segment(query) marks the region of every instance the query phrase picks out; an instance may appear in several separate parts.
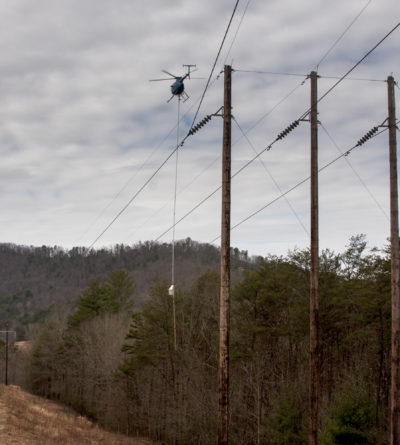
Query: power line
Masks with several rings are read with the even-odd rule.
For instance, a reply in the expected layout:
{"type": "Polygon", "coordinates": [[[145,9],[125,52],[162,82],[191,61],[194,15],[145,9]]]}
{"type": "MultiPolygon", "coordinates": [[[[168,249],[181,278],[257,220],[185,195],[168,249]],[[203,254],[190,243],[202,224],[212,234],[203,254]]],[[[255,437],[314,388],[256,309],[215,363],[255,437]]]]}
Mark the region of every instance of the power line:
{"type": "MultiPolygon", "coordinates": [[[[266,151],[269,151],[275,143],[279,141],[284,136],[280,136],[284,133],[291,131],[292,130],[289,130],[290,126],[289,126],[282,132],[267,146],[258,153],[251,159],[248,161],[237,171],[235,173],[232,177],[233,178],[243,171],[246,168],[250,165],[266,151]]],[[[294,123],[290,125],[293,127],[294,123]]],[[[299,122],[299,120],[298,120],[294,122],[299,122]]]]}
{"type": "MultiPolygon", "coordinates": [[[[367,192],[380,210],[388,221],[389,221],[389,217],[371,191],[358,173],[346,156],[344,159],[358,179],[367,192]]],[[[320,122],[321,127],[327,135],[335,147],[339,152],[339,153],[343,154],[339,147],[324,125],[320,122]]]]}
{"type": "MultiPolygon", "coordinates": [[[[352,78],[346,77],[346,78],[342,80],[351,81],[357,81],[376,82],[388,82],[384,79],[377,79],[359,78],[352,78]]],[[[339,79],[342,77],[336,76],[331,76],[319,75],[320,78],[327,79],[339,79]]]]}
{"type": "Polygon", "coordinates": [[[228,33],[239,2],[239,0],[237,0],[232,13],[227,27],[211,71],[205,87],[203,92],[197,109],[188,133],[172,152],[167,157],[162,163],[144,184],[118,213],[106,227],[97,237],[94,241],[89,247],[89,250],[96,243],[121,215],[141,192],[151,181],[177,150],[182,146],[186,140],[190,135],[189,133],[193,126],[198,114],[211,80],[217,62],[224,44],[226,37],[228,33]]]}
{"type": "MultiPolygon", "coordinates": [[[[400,26],[400,22],[394,27],[377,43],[354,65],[331,87],[319,98],[317,102],[319,102],[327,96],[335,88],[359,65],[378,47],[400,26]]],[[[262,150],[254,157],[238,170],[232,177],[233,178],[250,165],[256,159],[262,154],[266,151],[269,151],[272,147],[279,139],[277,138],[262,150]]],[[[198,204],[191,210],[182,217],[180,219],[177,224],[188,216],[201,205],[205,202],[219,190],[222,188],[220,186],[198,204]]],[[[323,170],[336,161],[342,157],[347,155],[355,148],[361,144],[357,143],[356,145],[337,158],[320,169],[319,171],[323,170]]],[[[303,113],[297,121],[303,120],[309,113],[310,108],[304,113],[303,113]]],[[[168,228],[163,234],[159,236],[156,240],[160,239],[164,235],[172,228],[168,228]]],[[[303,183],[310,178],[306,178],[302,183],[303,183]]]]}
{"type": "Polygon", "coordinates": [[[352,21],[341,34],[326,52],[316,66],[316,70],[318,70],[319,66],[326,58],[334,48],[344,36],[347,32],[354,24],[357,20],[367,8],[373,0],[369,0],[366,4],[352,21]]]}
{"type": "MultiPolygon", "coordinates": [[[[170,154],[162,163],[144,184],[135,194],[100,234],[90,246],[90,249],[111,226],[134,200],[168,161],[178,148],[183,145],[185,141],[189,136],[189,133],[182,141],[170,154]]],[[[400,26],[400,22],[394,27],[377,43],[331,87],[318,99],[318,103],[323,99],[335,88],[359,65],[400,26]]],[[[234,15],[240,0],[237,0],[227,28],[216,58],[206,86],[203,93],[193,121],[190,128],[191,129],[196,119],[207,89],[225,40],[234,15]]],[[[271,148],[279,139],[277,138],[267,146],[233,175],[232,178],[234,177],[247,167],[264,152],[270,150],[271,148]]],[[[308,109],[297,121],[304,119],[309,113],[310,109],[308,109]]],[[[219,190],[217,188],[206,200],[219,190]]],[[[178,223],[185,217],[189,215],[187,214],[176,223],[178,223]]]]}
{"type": "MultiPolygon", "coordinates": [[[[318,170],[320,172],[327,168],[334,163],[340,159],[349,155],[355,148],[364,144],[367,140],[380,134],[386,130],[386,128],[379,132],[375,132],[369,137],[369,133],[358,141],[355,145],[327,164],[318,170]]],[[[203,204],[220,190],[222,186],[218,187],[184,215],[175,223],[178,224],[189,216],[203,204]]],[[[232,175],[231,178],[232,179],[240,173],[259,157],[263,153],[271,148],[276,141],[281,140],[277,137],[272,143],[257,154],[243,166],[232,175]]],[[[301,185],[305,182],[309,180],[310,176],[309,176],[289,190],[279,196],[270,203],[265,206],[250,216],[246,220],[258,213],[287,194],[301,185]]],[[[158,236],[155,241],[157,241],[170,231],[174,227],[171,226],[158,236]]],[[[280,135],[288,131],[289,127],[293,127],[293,123],[291,126],[287,127],[287,129],[280,133],[280,135]]],[[[242,224],[241,221],[238,225],[242,224]]]]}
{"type": "MultiPolygon", "coordinates": [[[[351,68],[331,87],[318,99],[318,103],[323,99],[335,88],[359,65],[378,47],[400,26],[400,22],[395,26],[377,43],[351,68]]],[[[309,110],[308,110],[306,114],[308,114],[309,110]]]]}
{"type": "Polygon", "coordinates": [[[266,71],[254,70],[246,70],[236,69],[235,67],[235,72],[242,73],[252,73],[256,74],[275,75],[284,76],[303,77],[308,77],[306,76],[308,75],[299,73],[279,72],[266,71]]]}
{"type": "MultiPolygon", "coordinates": [[[[338,81],[326,91],[323,95],[319,97],[317,101],[318,103],[328,95],[335,88],[344,80],[345,80],[350,73],[359,65],[377,48],[400,26],[400,21],[396,26],[391,29],[381,40],[377,43],[342,76],[338,78],[338,81]]],[[[310,107],[298,118],[299,121],[304,119],[310,113],[310,107]]],[[[275,141],[261,151],[260,154],[267,150],[269,150],[275,141]]],[[[293,74],[296,76],[304,76],[306,75],[300,74],[293,74]]],[[[298,87],[296,87],[293,91],[289,93],[289,95],[293,93],[298,87]]],[[[289,72],[284,75],[291,75],[289,72]]],[[[299,85],[299,86],[304,84],[304,81],[299,85]]],[[[306,78],[310,77],[307,74],[306,78]]],[[[257,126],[260,121],[256,123],[257,126]]],[[[378,81],[377,79],[373,81],[378,81]]]]}
{"type": "MultiPolygon", "coordinates": [[[[210,82],[211,78],[213,74],[218,60],[224,44],[231,25],[234,16],[238,6],[239,2],[239,0],[237,0],[235,4],[235,5],[225,32],[212,68],[208,79],[202,95],[197,109],[189,130],[190,133],[190,131],[192,128],[196,120],[203,101],[210,82]]],[[[184,139],[185,140],[189,135],[189,133],[188,134],[184,139]]]]}
{"type": "MultiPolygon", "coordinates": [[[[285,196],[305,183],[310,179],[310,175],[308,177],[299,182],[285,192],[275,198],[271,201],[242,220],[233,226],[232,226],[231,230],[235,229],[267,208],[285,196]]],[[[337,157],[326,164],[317,171],[321,172],[332,165],[340,159],[347,156],[356,148],[362,145],[358,142],[349,149],[346,152],[342,153],[337,157]]],[[[376,133],[371,137],[375,137],[387,130],[387,127],[381,131],[376,133]]],[[[218,240],[221,236],[218,236],[208,243],[211,244],[218,240]]]]}
{"type": "MultiPolygon", "coordinates": [[[[297,126],[293,123],[278,135],[272,143],[268,146],[258,153],[231,176],[231,179],[233,179],[258,158],[266,151],[269,151],[273,145],[284,137],[297,126]]],[[[177,224],[185,219],[204,203],[218,192],[222,188],[222,184],[212,192],[194,207],[188,212],[179,219],[176,223],[177,224]]],[[[173,225],[167,229],[160,235],[154,240],[157,241],[172,229],[173,229],[173,225]]]]}
{"type": "MultiPolygon", "coordinates": [[[[347,79],[349,74],[359,65],[378,47],[400,26],[400,22],[399,22],[377,43],[354,65],[343,75],[337,78],[338,80],[335,84],[326,91],[323,95],[319,97],[317,101],[319,103],[323,99],[335,88],[344,80],[347,79]]],[[[308,78],[310,75],[306,75],[297,73],[271,72],[264,71],[236,70],[235,68],[235,72],[251,72],[263,74],[285,75],[290,76],[304,77],[308,78]]],[[[301,115],[298,120],[304,119],[310,112],[310,108],[305,112],[301,115]]],[[[376,82],[382,81],[377,79],[353,79],[356,80],[368,80],[376,82]]],[[[305,80],[302,83],[289,93],[287,97],[293,93],[299,86],[304,84],[305,80]]],[[[265,117],[264,115],[252,128],[259,124],[259,122],[265,117]]],[[[271,147],[271,145],[262,151],[263,152],[271,147]]],[[[326,78],[330,78],[327,75],[326,78]]],[[[286,99],[285,97],[282,101],[286,99]]]]}
{"type": "MultiPolygon", "coordinates": [[[[368,1],[356,16],[346,28],[329,48],[325,53],[318,63],[317,63],[316,67],[317,71],[320,65],[326,58],[349,30],[368,7],[373,0],[368,0],[368,1]]],[[[302,74],[279,72],[258,71],[242,70],[235,70],[235,71],[251,73],[267,74],[274,75],[298,76],[305,76],[302,74]]],[[[248,4],[245,11],[246,13],[247,8],[248,4]]]]}
{"type": "MultiPolygon", "coordinates": [[[[336,162],[340,159],[347,156],[356,148],[364,144],[367,139],[378,136],[382,133],[388,129],[384,128],[382,131],[376,132],[371,136],[367,138],[364,136],[365,141],[361,142],[364,139],[362,138],[353,146],[345,152],[342,153],[331,161],[319,169],[319,173],[324,170],[336,162]]],[[[310,176],[307,177],[288,190],[280,195],[272,201],[267,204],[231,228],[233,229],[240,225],[277,201],[309,180],[310,176]]],[[[219,186],[179,219],[176,223],[176,225],[181,222],[189,216],[202,205],[218,192],[223,186],[219,186]]],[[[172,226],[167,229],[154,240],[157,241],[170,231],[173,227],[172,226]]],[[[236,176],[245,168],[250,164],[248,163],[231,176],[231,180],[236,176]]],[[[260,156],[266,149],[256,155],[251,161],[252,162],[260,156]]],[[[219,238],[219,236],[210,242],[211,244],[219,238]]]]}
{"type": "MultiPolygon", "coordinates": [[[[261,71],[259,70],[243,70],[235,68],[235,72],[240,73],[248,73],[261,74],[270,75],[283,76],[302,77],[306,77],[309,75],[307,74],[298,73],[282,72],[261,71]]],[[[358,81],[379,82],[386,82],[386,79],[377,79],[361,78],[345,77],[347,78],[342,80],[354,81],[358,81]]],[[[319,78],[324,79],[341,79],[341,76],[331,76],[318,74],[319,78]]]]}
{"type": "MultiPolygon", "coordinates": [[[[179,219],[175,224],[176,225],[178,224],[185,219],[204,203],[218,192],[222,187],[222,185],[221,185],[207,196],[188,212],[179,219]]],[[[172,225],[154,240],[157,241],[161,238],[172,229],[173,229],[172,225]]]]}
{"type": "Polygon", "coordinates": [[[145,160],[136,170],[125,183],[123,186],[100,212],[89,224],[85,230],[78,239],[78,243],[82,239],[93,226],[117,199],[133,180],[149,161],[160,148],[162,145],[168,138],[176,127],[173,127],[170,131],[155,148],[151,153],[145,160]]]}
{"type": "MultiPolygon", "coordinates": [[[[127,187],[148,162],[160,148],[162,145],[176,128],[176,124],[157,146],[150,155],[128,180],[120,190],[103,209],[100,213],[79,238],[79,241],[100,218],[111,205],[127,187]]],[[[292,95],[300,86],[304,85],[306,79],[305,79],[293,89],[270,109],[269,111],[259,118],[253,126],[252,126],[245,132],[240,128],[242,135],[234,144],[235,144],[243,137],[244,137],[257,126],[267,117],[280,105],[292,95]]],[[[275,75],[283,75],[307,78],[308,75],[295,73],[259,71],[243,70],[239,70],[235,69],[235,72],[252,73],[275,75]]],[[[338,79],[356,81],[387,82],[386,80],[376,79],[354,78],[349,78],[343,79],[343,77],[325,76],[319,76],[320,78],[333,79],[338,79]]],[[[188,136],[193,128],[193,122],[188,134],[188,136]]],[[[246,4],[246,11],[249,4],[251,0],[246,4]]],[[[212,164],[214,164],[219,157],[214,160],[212,164]]],[[[194,104],[189,108],[189,112],[194,105],[194,104]]],[[[399,88],[397,82],[396,84],[397,88],[399,88]]],[[[181,144],[183,146],[183,140],[181,144]]],[[[195,103],[199,100],[198,98],[195,103]]],[[[92,245],[95,244],[96,240],[92,245]]]]}
{"type": "MultiPolygon", "coordinates": [[[[308,76],[304,75],[304,80],[300,83],[295,86],[295,87],[280,100],[270,109],[257,120],[253,125],[249,127],[245,133],[245,135],[249,134],[252,130],[260,124],[264,119],[270,115],[285,101],[292,95],[293,95],[298,88],[304,85],[306,80],[308,76]]],[[[242,136],[236,140],[233,145],[237,143],[238,141],[242,139],[243,136],[242,136]]]]}
{"type": "Polygon", "coordinates": [[[234,44],[236,40],[238,33],[240,29],[250,3],[251,3],[251,0],[248,0],[243,12],[241,19],[235,33],[234,37],[228,50],[224,62],[224,66],[226,63],[228,58],[234,44]]]}
{"type": "MultiPolygon", "coordinates": [[[[101,217],[106,211],[128,186],[142,169],[145,167],[150,160],[155,154],[161,148],[164,143],[177,128],[178,123],[173,126],[167,134],[157,145],[151,153],[139,167],[138,167],[134,173],[123,186],[114,196],[103,209],[94,219],[88,226],[79,238],[78,241],[83,238],[83,237],[90,229],[101,217]]],[[[184,119],[189,112],[196,104],[200,100],[199,96],[189,108],[187,112],[184,114],[180,120],[184,120],[184,119]]],[[[213,84],[216,79],[211,83],[213,84]]]]}
{"type": "MultiPolygon", "coordinates": [[[[294,88],[280,100],[269,110],[257,120],[255,124],[248,128],[247,131],[243,131],[242,135],[232,143],[232,146],[236,145],[240,140],[248,134],[267,117],[271,114],[285,101],[301,86],[304,85],[307,76],[304,75],[305,79],[294,88]]],[[[185,190],[191,185],[220,159],[220,154],[204,169],[196,176],[195,176],[191,182],[187,184],[184,188],[180,190],[178,194],[179,194],[185,190]]],[[[141,228],[162,210],[169,203],[166,203],[142,223],[136,230],[141,228]]],[[[168,233],[169,229],[156,239],[156,240],[160,239],[165,233],[168,233]]],[[[220,189],[216,189],[209,197],[209,198],[219,190],[220,189]]],[[[189,215],[185,215],[184,218],[187,216],[189,215]]]]}
{"type": "MultiPolygon", "coordinates": [[[[258,214],[279,200],[283,197],[284,197],[292,191],[299,187],[310,179],[310,176],[307,177],[288,190],[275,198],[267,204],[239,222],[233,226],[232,226],[231,230],[233,230],[244,223],[258,214]]],[[[208,243],[211,244],[218,240],[221,236],[218,236],[208,243]]]]}
{"type": "Polygon", "coordinates": [[[156,175],[174,154],[178,149],[178,147],[176,147],[153,173],[146,181],[142,186],[117,214],[105,228],[97,237],[88,248],[91,249],[94,245],[104,234],[113,224],[136,198],[146,187],[156,175]]]}
{"type": "MultiPolygon", "coordinates": [[[[218,161],[220,157],[218,157],[213,159],[213,161],[209,164],[202,170],[188,183],[178,191],[177,196],[178,196],[188,188],[201,176],[208,170],[218,161]]],[[[128,238],[133,235],[132,234],[136,232],[144,226],[154,217],[162,211],[173,199],[174,198],[170,199],[159,208],[135,229],[126,237],[128,238]]]]}
{"type": "MultiPolygon", "coordinates": [[[[310,236],[309,231],[308,231],[290,202],[285,196],[285,200],[290,209],[307,236],[310,236]]],[[[259,160],[264,169],[280,193],[283,193],[281,188],[275,179],[270,171],[265,164],[261,157],[259,157],[259,160]]],[[[247,136],[243,131],[241,127],[237,121],[233,116],[233,119],[236,124],[248,143],[255,153],[257,153],[256,150],[251,142],[247,136]]]]}

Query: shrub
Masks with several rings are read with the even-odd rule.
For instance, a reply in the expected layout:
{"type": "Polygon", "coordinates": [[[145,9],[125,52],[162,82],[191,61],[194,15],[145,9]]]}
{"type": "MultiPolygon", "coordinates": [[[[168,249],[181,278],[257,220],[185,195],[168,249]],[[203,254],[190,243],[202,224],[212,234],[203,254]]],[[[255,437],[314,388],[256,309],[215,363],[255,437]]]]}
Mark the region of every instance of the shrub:
{"type": "Polygon", "coordinates": [[[321,437],[321,443],[324,445],[362,445],[373,444],[369,437],[373,423],[374,406],[373,402],[366,391],[356,387],[349,392],[345,392],[336,398],[332,408],[331,419],[327,424],[325,433],[321,437]]]}
{"type": "Polygon", "coordinates": [[[268,431],[266,431],[266,435],[274,437],[276,443],[280,445],[301,445],[305,443],[306,439],[306,435],[304,425],[304,418],[301,406],[301,402],[299,397],[296,393],[296,391],[289,391],[289,389],[285,389],[277,398],[270,413],[266,419],[268,431]]]}

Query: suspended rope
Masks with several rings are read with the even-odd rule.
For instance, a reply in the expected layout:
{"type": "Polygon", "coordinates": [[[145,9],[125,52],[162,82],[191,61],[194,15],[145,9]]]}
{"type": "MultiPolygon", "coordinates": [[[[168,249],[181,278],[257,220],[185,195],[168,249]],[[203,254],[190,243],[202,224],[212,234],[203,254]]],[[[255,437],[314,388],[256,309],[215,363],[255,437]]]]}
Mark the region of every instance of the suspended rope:
{"type": "MultiPolygon", "coordinates": [[[[176,208],[177,186],[178,164],[178,155],[179,151],[177,148],[175,155],[175,172],[174,187],[173,210],[173,223],[175,226],[176,212],[176,208]]],[[[171,283],[173,287],[175,283],[175,227],[172,233],[172,260],[171,283]]],[[[178,98],[178,115],[177,120],[178,118],[177,125],[177,147],[179,146],[179,142],[180,120],[180,98],[178,98]]]]}
{"type": "Polygon", "coordinates": [[[171,273],[171,285],[169,289],[169,293],[172,297],[173,317],[174,339],[174,346],[175,350],[177,349],[176,336],[176,319],[175,296],[175,244],[176,210],[177,184],[178,170],[178,159],[180,140],[179,142],[180,124],[180,104],[182,98],[178,97],[177,130],[177,141],[175,157],[175,170],[174,189],[173,212],[173,220],[172,243],[172,250],[171,273]]]}

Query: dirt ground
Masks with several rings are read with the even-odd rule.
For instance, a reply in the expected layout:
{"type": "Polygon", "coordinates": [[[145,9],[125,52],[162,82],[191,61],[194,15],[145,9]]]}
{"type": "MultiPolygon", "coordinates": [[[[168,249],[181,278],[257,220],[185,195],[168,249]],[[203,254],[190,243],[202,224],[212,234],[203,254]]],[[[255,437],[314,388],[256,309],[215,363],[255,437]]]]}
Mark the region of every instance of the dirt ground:
{"type": "Polygon", "coordinates": [[[23,391],[19,387],[0,385],[0,445],[7,445],[51,445],[55,444],[72,445],[100,444],[109,445],[157,445],[153,442],[142,438],[132,438],[117,434],[110,433],[101,429],[86,419],[77,415],[62,405],[34,396],[23,391]]]}

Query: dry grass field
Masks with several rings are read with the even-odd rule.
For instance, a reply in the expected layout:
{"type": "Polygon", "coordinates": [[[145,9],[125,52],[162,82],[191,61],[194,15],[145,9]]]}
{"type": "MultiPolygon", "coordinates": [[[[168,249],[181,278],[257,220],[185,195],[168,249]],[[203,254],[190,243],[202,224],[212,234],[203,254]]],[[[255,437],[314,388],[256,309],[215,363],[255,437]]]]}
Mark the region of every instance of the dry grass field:
{"type": "Polygon", "coordinates": [[[144,439],[134,438],[112,433],[102,430],[86,419],[77,415],[67,408],[63,406],[47,400],[34,396],[23,391],[19,387],[0,385],[0,445],[28,445],[32,444],[49,445],[55,444],[72,445],[97,444],[116,445],[155,445],[154,442],[144,439]]]}

